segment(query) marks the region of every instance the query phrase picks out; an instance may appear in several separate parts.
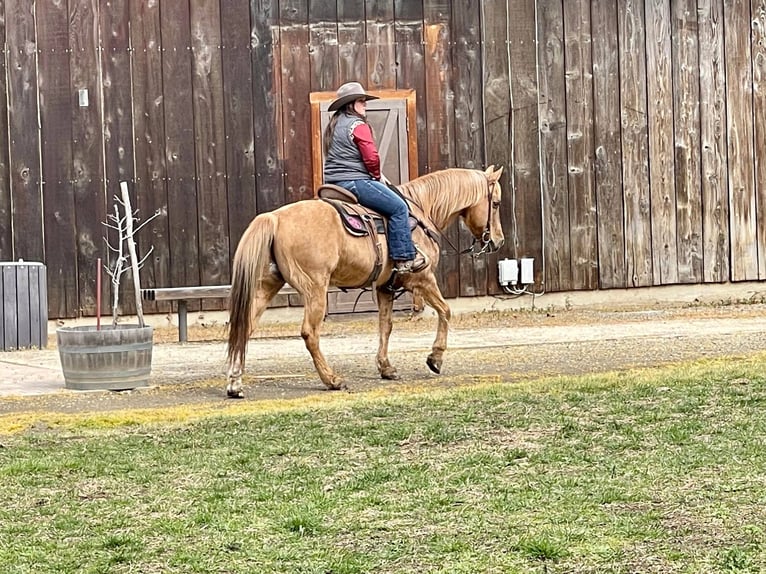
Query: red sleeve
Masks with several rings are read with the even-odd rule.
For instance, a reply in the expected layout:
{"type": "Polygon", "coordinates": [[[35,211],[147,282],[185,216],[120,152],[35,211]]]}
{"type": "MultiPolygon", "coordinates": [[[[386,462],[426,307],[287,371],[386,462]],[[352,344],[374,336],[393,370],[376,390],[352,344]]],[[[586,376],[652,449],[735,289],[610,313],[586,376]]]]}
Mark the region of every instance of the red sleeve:
{"type": "Polygon", "coordinates": [[[352,131],[352,138],[359,149],[361,154],[363,163],[372,177],[375,179],[380,179],[380,160],[377,148],[373,140],[371,129],[368,124],[361,122],[356,125],[352,131]]]}

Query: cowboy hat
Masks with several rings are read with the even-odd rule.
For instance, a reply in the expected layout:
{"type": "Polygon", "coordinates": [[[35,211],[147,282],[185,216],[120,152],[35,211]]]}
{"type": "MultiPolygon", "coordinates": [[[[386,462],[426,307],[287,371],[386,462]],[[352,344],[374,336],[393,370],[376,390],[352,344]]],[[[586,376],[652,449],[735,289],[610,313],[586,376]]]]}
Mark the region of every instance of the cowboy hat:
{"type": "Polygon", "coordinates": [[[361,99],[368,100],[379,99],[378,96],[367,94],[361,84],[357,82],[347,82],[339,87],[336,95],[336,99],[331,102],[328,108],[328,111],[332,112],[341,108],[351,102],[361,99]]]}

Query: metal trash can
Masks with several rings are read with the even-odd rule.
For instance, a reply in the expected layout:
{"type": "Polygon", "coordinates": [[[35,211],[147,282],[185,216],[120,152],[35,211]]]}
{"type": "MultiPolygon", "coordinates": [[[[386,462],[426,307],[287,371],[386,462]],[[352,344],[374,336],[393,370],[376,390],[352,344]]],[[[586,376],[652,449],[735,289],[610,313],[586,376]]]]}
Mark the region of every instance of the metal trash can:
{"type": "Polygon", "coordinates": [[[42,348],[47,347],[48,329],[47,285],[46,268],[43,263],[18,261],[20,262],[0,262],[0,350],[6,351],[33,347],[42,348]]]}

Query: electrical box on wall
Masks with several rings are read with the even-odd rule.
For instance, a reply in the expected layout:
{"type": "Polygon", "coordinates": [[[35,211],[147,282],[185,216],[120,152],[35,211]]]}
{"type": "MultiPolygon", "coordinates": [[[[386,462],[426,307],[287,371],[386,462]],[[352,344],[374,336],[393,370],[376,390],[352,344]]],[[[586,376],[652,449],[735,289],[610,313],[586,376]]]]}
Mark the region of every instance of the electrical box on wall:
{"type": "Polygon", "coordinates": [[[503,259],[498,261],[498,280],[501,286],[510,285],[515,285],[518,281],[518,263],[516,259],[503,259]]]}
{"type": "Polygon", "coordinates": [[[521,277],[520,282],[524,285],[528,285],[534,283],[533,258],[520,258],[520,270],[521,277]]]}
{"type": "Polygon", "coordinates": [[[514,295],[529,294],[534,294],[528,290],[528,286],[534,284],[534,258],[522,258],[520,259],[503,259],[498,261],[498,281],[503,290],[514,295]]]}

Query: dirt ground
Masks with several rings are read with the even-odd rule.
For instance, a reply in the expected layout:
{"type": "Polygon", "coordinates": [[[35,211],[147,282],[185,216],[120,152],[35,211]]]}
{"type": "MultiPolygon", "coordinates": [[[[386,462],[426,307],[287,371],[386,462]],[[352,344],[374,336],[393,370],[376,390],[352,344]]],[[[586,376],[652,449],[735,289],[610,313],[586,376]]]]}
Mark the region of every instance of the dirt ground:
{"type": "MultiPolygon", "coordinates": [[[[432,374],[424,364],[435,334],[436,320],[432,317],[413,319],[404,314],[396,316],[389,354],[402,379],[398,381],[381,381],[376,370],[377,327],[375,314],[331,317],[325,322],[322,345],[327,358],[349,386],[345,393],[365,393],[383,388],[395,392],[412,388],[470,384],[489,381],[515,382],[548,375],[589,373],[655,366],[707,357],[745,356],[766,350],[766,304],[752,304],[709,306],[678,306],[611,310],[597,309],[464,313],[453,318],[442,375],[432,374]]],[[[225,398],[224,355],[225,326],[215,325],[206,327],[190,326],[188,344],[178,344],[176,329],[156,329],[151,387],[124,392],[80,392],[64,390],[29,397],[15,396],[0,398],[0,414],[31,412],[90,412],[182,406],[217,405],[223,408],[234,401],[225,398]]],[[[265,325],[250,343],[244,383],[245,401],[280,400],[327,393],[317,376],[295,323],[265,325]]],[[[58,359],[54,348],[41,351],[24,351],[17,357],[53,367],[58,359]]]]}

